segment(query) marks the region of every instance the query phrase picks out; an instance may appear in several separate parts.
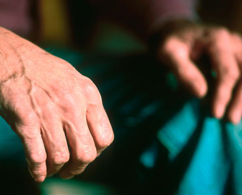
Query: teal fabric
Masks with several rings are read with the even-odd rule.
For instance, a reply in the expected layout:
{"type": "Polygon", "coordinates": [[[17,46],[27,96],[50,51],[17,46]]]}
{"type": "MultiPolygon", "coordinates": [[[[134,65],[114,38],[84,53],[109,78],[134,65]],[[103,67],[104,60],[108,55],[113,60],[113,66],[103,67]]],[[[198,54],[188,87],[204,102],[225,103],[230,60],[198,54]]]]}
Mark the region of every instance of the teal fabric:
{"type": "Polygon", "coordinates": [[[109,159],[102,163],[97,162],[102,170],[93,175],[110,185],[117,186],[122,194],[136,193],[141,194],[165,194],[198,195],[242,194],[241,170],[242,162],[242,123],[235,126],[223,120],[217,120],[210,115],[210,103],[211,97],[201,100],[193,98],[178,86],[174,77],[150,56],[139,55],[122,57],[92,56],[84,57],[83,62],[76,64],[76,68],[85,75],[94,80],[98,87],[103,97],[104,104],[112,122],[116,137],[109,159]],[[103,174],[109,175],[109,178],[101,176],[103,174]]]}
{"type": "Polygon", "coordinates": [[[189,147],[193,147],[194,151],[185,170],[178,187],[177,194],[187,195],[198,194],[202,194],[217,195],[226,193],[228,183],[235,185],[234,194],[242,194],[240,182],[241,174],[241,158],[241,137],[240,137],[242,126],[242,122],[240,125],[234,126],[230,124],[225,124],[220,121],[205,115],[198,117],[198,113],[194,112],[194,110],[199,111],[193,107],[200,103],[197,101],[186,103],[183,108],[160,129],[157,135],[160,141],[167,149],[169,153],[169,159],[171,164],[177,158],[194,134],[197,129],[197,125],[201,126],[198,139],[189,147]],[[199,120],[203,119],[203,122],[199,124],[199,120]],[[236,171],[234,170],[236,166],[236,171]]]}

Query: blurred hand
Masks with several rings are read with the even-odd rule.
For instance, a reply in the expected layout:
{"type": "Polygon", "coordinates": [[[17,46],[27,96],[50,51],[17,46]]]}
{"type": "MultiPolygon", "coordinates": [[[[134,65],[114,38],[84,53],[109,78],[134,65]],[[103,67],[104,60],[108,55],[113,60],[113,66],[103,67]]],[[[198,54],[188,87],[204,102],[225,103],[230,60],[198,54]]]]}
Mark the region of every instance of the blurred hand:
{"type": "Polygon", "coordinates": [[[203,97],[207,93],[208,85],[205,79],[205,77],[198,68],[194,62],[201,58],[204,54],[208,55],[212,66],[210,70],[216,72],[216,89],[213,94],[212,111],[213,115],[217,118],[222,118],[226,112],[229,120],[234,123],[240,123],[242,112],[242,81],[241,77],[242,69],[242,39],[238,34],[234,34],[223,28],[218,28],[206,27],[193,24],[189,25],[185,25],[175,29],[170,33],[165,36],[158,48],[158,56],[161,61],[170,67],[177,78],[191,93],[198,97],[203,97]]]}
{"type": "Polygon", "coordinates": [[[70,64],[46,52],[33,44],[0,27],[0,57],[1,61],[0,68],[0,106],[1,114],[19,136],[23,143],[30,172],[34,179],[39,182],[43,181],[47,175],[51,175],[60,171],[60,176],[64,178],[69,178],[81,173],[89,163],[95,159],[97,155],[101,153],[112,142],[114,137],[110,123],[103,107],[100,95],[96,87],[91,80],[78,73],[70,64]]]}

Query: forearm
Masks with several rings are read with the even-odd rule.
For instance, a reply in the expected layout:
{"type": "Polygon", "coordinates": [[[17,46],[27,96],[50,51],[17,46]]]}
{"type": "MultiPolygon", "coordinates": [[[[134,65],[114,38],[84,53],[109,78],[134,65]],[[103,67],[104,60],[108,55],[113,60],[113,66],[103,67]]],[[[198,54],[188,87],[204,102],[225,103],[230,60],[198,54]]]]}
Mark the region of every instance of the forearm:
{"type": "Polygon", "coordinates": [[[19,77],[22,73],[22,71],[23,71],[21,66],[20,63],[16,63],[16,59],[18,62],[18,56],[14,47],[14,46],[11,45],[14,44],[15,40],[15,35],[9,31],[1,27],[0,28],[0,62],[1,60],[0,67],[0,85],[10,79],[15,77],[19,77]]]}

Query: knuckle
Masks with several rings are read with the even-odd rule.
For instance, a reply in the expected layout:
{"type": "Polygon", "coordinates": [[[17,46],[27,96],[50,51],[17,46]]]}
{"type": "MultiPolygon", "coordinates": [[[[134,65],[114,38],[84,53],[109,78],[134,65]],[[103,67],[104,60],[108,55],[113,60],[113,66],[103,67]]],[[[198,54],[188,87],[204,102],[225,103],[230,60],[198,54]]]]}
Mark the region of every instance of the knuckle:
{"type": "Polygon", "coordinates": [[[93,161],[94,161],[97,155],[97,154],[96,150],[92,149],[93,150],[87,150],[83,151],[81,155],[78,155],[76,160],[80,163],[87,164],[88,164],[93,161]]]}
{"type": "Polygon", "coordinates": [[[217,32],[214,34],[220,37],[227,37],[229,34],[229,30],[223,27],[218,29],[214,32],[217,32]]]}
{"type": "Polygon", "coordinates": [[[27,116],[26,113],[23,118],[24,120],[29,122],[32,121],[36,121],[37,119],[36,113],[32,111],[33,112],[29,112],[27,116]]]}
{"type": "Polygon", "coordinates": [[[33,130],[39,127],[38,125],[34,126],[31,126],[31,124],[25,125],[26,124],[22,124],[15,127],[14,128],[18,133],[18,134],[21,139],[23,143],[30,143],[34,145],[39,136],[39,132],[33,130]]]}
{"type": "Polygon", "coordinates": [[[209,35],[208,33],[209,37],[209,42],[220,48],[220,47],[223,48],[225,42],[229,44],[230,42],[230,34],[229,30],[228,30],[225,28],[217,28],[219,29],[214,29],[210,30],[209,35]]]}
{"type": "Polygon", "coordinates": [[[46,155],[34,154],[33,154],[32,154],[29,159],[30,163],[34,166],[37,166],[42,164],[43,162],[44,164],[47,158],[46,157],[46,155]]]}
{"type": "Polygon", "coordinates": [[[159,49],[158,53],[162,61],[164,60],[164,61],[168,63],[172,63],[178,59],[183,58],[183,59],[188,57],[189,45],[179,38],[177,37],[172,36],[168,38],[167,39],[164,43],[160,50],[159,49]]]}
{"type": "Polygon", "coordinates": [[[53,163],[56,165],[60,165],[64,164],[69,161],[70,155],[69,157],[69,153],[59,153],[55,154],[55,155],[53,159],[53,163]]]}
{"type": "Polygon", "coordinates": [[[241,41],[242,40],[240,34],[236,33],[232,33],[232,35],[236,40],[241,41]]]}
{"type": "Polygon", "coordinates": [[[100,148],[103,149],[107,147],[113,142],[114,138],[114,133],[111,131],[107,132],[105,132],[98,141],[98,143],[97,143],[100,148]]]}
{"type": "Polygon", "coordinates": [[[240,76],[240,73],[238,69],[236,68],[224,67],[223,69],[222,67],[220,74],[224,76],[222,77],[228,78],[234,81],[235,81],[239,80],[240,76]]]}
{"type": "MultiPolygon", "coordinates": [[[[54,105],[52,101],[49,101],[45,103],[45,108],[48,110],[53,110],[55,106],[54,105]]],[[[41,114],[41,111],[38,113],[41,114]]]]}
{"type": "Polygon", "coordinates": [[[83,84],[83,88],[85,95],[89,96],[87,97],[91,96],[95,96],[98,95],[98,91],[96,86],[95,85],[91,80],[92,79],[90,79],[86,77],[84,82],[83,84]]]}
{"type": "Polygon", "coordinates": [[[29,136],[24,134],[26,133],[27,134],[33,135],[32,130],[33,132],[33,128],[37,128],[39,127],[39,123],[38,119],[36,115],[37,114],[33,112],[29,112],[27,115],[25,112],[25,115],[19,114],[19,121],[17,121],[17,126],[19,127],[17,127],[20,131],[19,133],[23,136],[27,136],[25,137],[29,136]]]}
{"type": "Polygon", "coordinates": [[[69,93],[65,94],[63,99],[64,101],[63,107],[67,110],[71,108],[75,108],[75,106],[77,102],[75,98],[74,99],[73,94],[69,93]]]}
{"type": "Polygon", "coordinates": [[[96,86],[89,78],[85,77],[83,81],[83,83],[82,88],[84,97],[88,100],[89,103],[95,105],[96,105],[103,101],[102,100],[101,96],[96,86]]]}
{"type": "Polygon", "coordinates": [[[164,41],[164,42],[161,48],[161,53],[166,54],[167,54],[174,50],[176,45],[176,39],[172,36],[168,38],[164,41]]]}

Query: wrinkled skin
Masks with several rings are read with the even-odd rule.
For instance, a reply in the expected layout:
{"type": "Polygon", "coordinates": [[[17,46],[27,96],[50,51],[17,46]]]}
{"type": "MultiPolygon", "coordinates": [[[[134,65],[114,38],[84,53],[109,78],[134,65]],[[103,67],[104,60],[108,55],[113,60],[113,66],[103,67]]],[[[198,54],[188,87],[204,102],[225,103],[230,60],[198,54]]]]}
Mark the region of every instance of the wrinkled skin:
{"type": "Polygon", "coordinates": [[[30,172],[34,179],[39,182],[43,182],[47,175],[52,175],[58,172],[62,178],[70,178],[82,172],[88,164],[94,160],[104,149],[112,143],[114,137],[110,123],[103,107],[100,95],[96,87],[91,80],[78,73],[70,64],[46,52],[35,45],[19,37],[11,32],[1,28],[0,33],[0,96],[1,115],[6,120],[21,139],[23,143],[30,172]]]}
{"type": "Polygon", "coordinates": [[[205,54],[208,55],[211,62],[211,71],[216,72],[216,88],[213,93],[212,110],[213,115],[217,118],[221,118],[225,115],[229,120],[235,124],[240,122],[242,113],[242,82],[241,78],[242,68],[242,38],[237,34],[229,32],[227,29],[206,27],[194,24],[170,33],[158,48],[157,53],[158,56],[161,61],[171,68],[178,80],[192,93],[196,96],[201,98],[205,96],[209,87],[205,77],[198,68],[195,63],[201,56],[205,54]]]}

